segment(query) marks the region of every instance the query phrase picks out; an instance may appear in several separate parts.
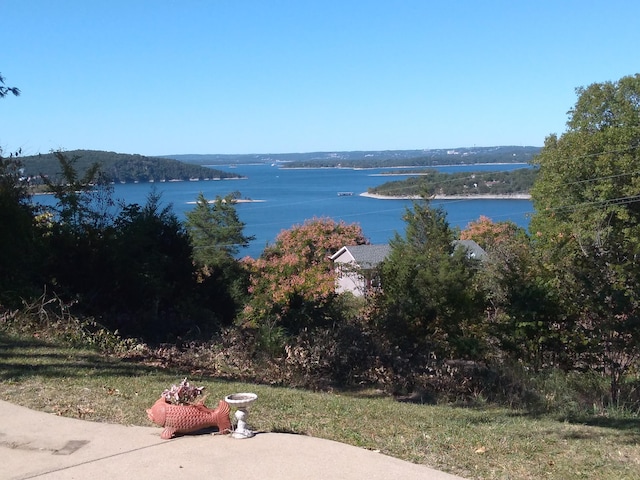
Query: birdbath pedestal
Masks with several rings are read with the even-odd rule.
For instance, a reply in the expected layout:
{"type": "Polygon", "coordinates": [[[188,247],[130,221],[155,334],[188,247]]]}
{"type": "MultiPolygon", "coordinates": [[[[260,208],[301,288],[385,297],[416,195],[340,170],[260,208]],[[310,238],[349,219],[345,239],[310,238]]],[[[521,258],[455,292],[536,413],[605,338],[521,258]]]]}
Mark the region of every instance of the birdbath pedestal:
{"type": "Polygon", "coordinates": [[[225,401],[230,405],[236,407],[235,417],[237,421],[237,426],[231,435],[233,438],[242,439],[254,437],[255,432],[251,431],[247,426],[248,409],[249,405],[257,399],[257,395],[253,393],[235,393],[237,394],[232,394],[225,397],[225,401]]]}

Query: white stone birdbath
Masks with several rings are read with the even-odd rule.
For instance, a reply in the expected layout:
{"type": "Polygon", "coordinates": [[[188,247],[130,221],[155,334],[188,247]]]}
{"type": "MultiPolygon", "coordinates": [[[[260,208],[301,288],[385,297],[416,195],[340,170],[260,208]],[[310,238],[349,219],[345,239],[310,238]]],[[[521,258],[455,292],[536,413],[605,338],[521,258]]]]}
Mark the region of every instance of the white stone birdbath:
{"type": "Polygon", "coordinates": [[[255,433],[248,428],[246,422],[248,415],[248,406],[258,398],[256,394],[252,393],[235,393],[237,394],[232,394],[225,397],[225,401],[230,405],[236,407],[235,417],[237,421],[237,425],[231,437],[241,439],[254,437],[255,433]]]}

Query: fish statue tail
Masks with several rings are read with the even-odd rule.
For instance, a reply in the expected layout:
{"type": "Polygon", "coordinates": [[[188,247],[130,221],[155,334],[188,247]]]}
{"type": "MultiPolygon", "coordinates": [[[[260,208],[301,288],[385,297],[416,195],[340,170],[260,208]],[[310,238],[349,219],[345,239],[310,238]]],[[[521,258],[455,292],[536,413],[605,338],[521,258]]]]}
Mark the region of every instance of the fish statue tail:
{"type": "Polygon", "coordinates": [[[224,400],[220,400],[218,407],[216,410],[217,419],[217,423],[218,429],[220,433],[226,433],[231,432],[230,407],[228,403],[224,400]]]}

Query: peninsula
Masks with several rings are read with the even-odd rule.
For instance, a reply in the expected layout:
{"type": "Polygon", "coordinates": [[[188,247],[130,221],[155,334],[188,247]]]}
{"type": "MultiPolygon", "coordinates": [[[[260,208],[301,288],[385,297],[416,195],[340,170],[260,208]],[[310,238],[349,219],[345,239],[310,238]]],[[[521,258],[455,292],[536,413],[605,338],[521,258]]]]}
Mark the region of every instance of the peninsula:
{"type": "MultiPolygon", "coordinates": [[[[436,194],[429,198],[433,200],[500,200],[504,199],[513,200],[531,200],[531,195],[527,193],[519,193],[517,194],[479,194],[457,195],[440,195],[436,194]]],[[[385,200],[418,200],[424,197],[418,195],[400,195],[400,196],[376,194],[367,192],[359,193],[360,196],[374,199],[385,200]]]]}
{"type": "Polygon", "coordinates": [[[421,172],[411,172],[412,177],[399,181],[391,181],[370,189],[363,196],[384,199],[411,199],[420,198],[425,196],[436,199],[530,199],[529,192],[539,171],[534,168],[520,168],[515,170],[505,171],[487,171],[448,173],[441,173],[432,169],[426,169],[421,172]]]}

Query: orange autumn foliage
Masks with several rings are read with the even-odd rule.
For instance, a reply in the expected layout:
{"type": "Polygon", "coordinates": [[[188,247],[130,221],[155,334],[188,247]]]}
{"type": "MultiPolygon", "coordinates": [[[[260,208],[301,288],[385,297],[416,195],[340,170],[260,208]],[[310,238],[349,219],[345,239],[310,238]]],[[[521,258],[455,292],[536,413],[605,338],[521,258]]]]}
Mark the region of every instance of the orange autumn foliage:
{"type": "Polygon", "coordinates": [[[480,216],[478,220],[468,223],[467,228],[461,231],[460,240],[473,240],[485,250],[490,250],[505,243],[516,236],[522,229],[512,222],[494,222],[489,218],[485,216],[480,216]]]}
{"type": "Polygon", "coordinates": [[[251,298],[243,312],[244,323],[249,326],[255,326],[266,320],[280,322],[294,310],[302,305],[311,306],[314,310],[321,309],[335,293],[336,278],[329,257],[344,245],[354,245],[367,243],[360,226],[356,224],[348,224],[327,218],[313,218],[280,233],[273,244],[266,247],[259,259],[248,258],[243,261],[251,273],[249,291],[251,298]]]}

